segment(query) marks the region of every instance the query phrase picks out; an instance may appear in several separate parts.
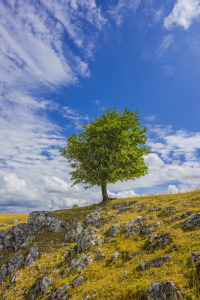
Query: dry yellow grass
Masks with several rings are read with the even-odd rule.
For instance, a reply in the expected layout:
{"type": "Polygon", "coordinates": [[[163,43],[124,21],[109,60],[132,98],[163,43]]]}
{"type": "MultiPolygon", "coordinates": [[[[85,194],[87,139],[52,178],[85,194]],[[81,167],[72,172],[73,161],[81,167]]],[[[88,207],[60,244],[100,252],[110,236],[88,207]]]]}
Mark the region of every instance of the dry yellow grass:
{"type": "Polygon", "coordinates": [[[10,224],[15,220],[17,220],[22,219],[15,224],[16,225],[22,223],[26,223],[28,219],[29,214],[0,214],[0,230],[3,230],[11,228],[13,225],[14,224],[10,224]],[[5,224],[7,225],[3,226],[1,225],[5,224]]]}

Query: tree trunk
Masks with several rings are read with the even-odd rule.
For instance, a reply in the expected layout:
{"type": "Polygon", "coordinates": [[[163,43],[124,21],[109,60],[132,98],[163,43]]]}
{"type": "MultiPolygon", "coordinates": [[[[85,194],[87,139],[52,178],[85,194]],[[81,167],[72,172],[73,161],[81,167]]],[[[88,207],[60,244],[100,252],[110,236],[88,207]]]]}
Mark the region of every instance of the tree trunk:
{"type": "Polygon", "coordinates": [[[101,187],[103,199],[102,202],[104,203],[108,202],[109,198],[107,192],[107,185],[102,185],[101,187]]]}

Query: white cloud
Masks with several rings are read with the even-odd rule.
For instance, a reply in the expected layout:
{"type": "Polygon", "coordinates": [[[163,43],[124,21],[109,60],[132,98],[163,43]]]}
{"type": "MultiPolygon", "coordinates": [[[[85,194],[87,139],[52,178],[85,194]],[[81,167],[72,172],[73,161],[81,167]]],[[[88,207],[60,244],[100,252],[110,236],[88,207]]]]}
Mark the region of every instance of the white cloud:
{"type": "Polygon", "coordinates": [[[164,37],[163,38],[161,43],[157,50],[157,54],[160,58],[166,55],[167,52],[169,48],[174,42],[174,38],[173,34],[169,34],[164,37]]]}
{"type": "Polygon", "coordinates": [[[0,36],[0,63],[1,67],[0,80],[4,85],[15,87],[24,86],[33,88],[42,84],[51,88],[54,86],[66,84],[73,84],[77,82],[79,76],[88,77],[90,73],[87,62],[87,58],[93,56],[92,52],[94,48],[96,37],[95,33],[102,29],[106,21],[102,15],[100,8],[96,5],[95,1],[42,1],[36,5],[31,1],[21,0],[20,5],[15,1],[8,3],[0,2],[0,23],[1,27],[0,36]],[[77,56],[77,51],[66,42],[63,37],[67,33],[77,48],[81,48],[82,52],[77,56]],[[87,23],[88,28],[93,29],[93,34],[85,31],[85,24],[87,23]]]}
{"type": "Polygon", "coordinates": [[[150,116],[146,116],[145,119],[146,120],[152,122],[150,121],[155,121],[155,120],[157,116],[158,115],[148,115],[150,116]]]}
{"type": "Polygon", "coordinates": [[[126,16],[130,14],[135,12],[140,4],[141,0],[127,0],[129,1],[122,0],[118,0],[118,1],[115,5],[111,6],[110,7],[109,11],[108,11],[118,27],[122,24],[126,16]]]}
{"type": "Polygon", "coordinates": [[[189,28],[194,20],[199,18],[200,14],[200,0],[177,0],[176,4],[175,4],[173,9],[169,16],[164,19],[164,25],[167,29],[171,29],[173,26],[177,26],[182,27],[186,30],[189,28]]]}

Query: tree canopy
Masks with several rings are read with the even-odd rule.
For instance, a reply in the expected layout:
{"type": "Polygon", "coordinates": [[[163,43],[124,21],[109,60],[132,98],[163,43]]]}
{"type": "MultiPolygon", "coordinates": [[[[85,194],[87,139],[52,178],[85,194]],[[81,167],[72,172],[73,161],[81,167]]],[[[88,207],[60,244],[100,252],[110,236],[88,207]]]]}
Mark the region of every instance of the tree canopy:
{"type": "Polygon", "coordinates": [[[145,146],[147,138],[146,135],[146,128],[141,126],[139,120],[138,111],[132,112],[127,109],[121,115],[116,108],[111,112],[108,108],[105,114],[101,115],[100,118],[95,118],[93,122],[82,124],[82,131],[77,134],[73,133],[67,140],[67,146],[59,152],[70,162],[73,169],[71,173],[71,178],[74,182],[73,185],[80,183],[84,184],[86,188],[96,185],[102,188],[103,202],[108,201],[107,188],[107,183],[115,183],[119,181],[133,180],[147,173],[148,168],[144,161],[144,156],[150,152],[145,146]]]}

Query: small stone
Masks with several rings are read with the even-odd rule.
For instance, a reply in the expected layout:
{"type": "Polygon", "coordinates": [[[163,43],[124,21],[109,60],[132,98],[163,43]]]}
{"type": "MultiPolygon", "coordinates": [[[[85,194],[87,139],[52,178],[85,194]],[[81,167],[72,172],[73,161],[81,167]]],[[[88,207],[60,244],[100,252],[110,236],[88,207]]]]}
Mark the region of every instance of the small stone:
{"type": "Polygon", "coordinates": [[[146,261],[140,261],[139,266],[141,269],[145,268],[146,266],[146,261]]]}
{"type": "Polygon", "coordinates": [[[117,236],[117,235],[120,231],[120,226],[118,225],[113,224],[112,226],[111,224],[109,231],[109,235],[110,237],[114,237],[117,236]]]}
{"type": "Polygon", "coordinates": [[[72,285],[74,288],[76,287],[85,281],[85,278],[83,276],[79,276],[77,277],[73,280],[72,285]]]}
{"type": "Polygon", "coordinates": [[[191,253],[191,259],[193,263],[194,264],[200,260],[200,252],[195,252],[197,253],[191,253]]]}
{"type": "Polygon", "coordinates": [[[169,256],[162,256],[164,257],[159,257],[155,258],[150,261],[150,267],[159,267],[166,263],[167,261],[168,263],[171,259],[171,257],[169,256]]]}
{"type": "Polygon", "coordinates": [[[116,261],[121,255],[121,253],[117,252],[113,254],[112,258],[112,262],[116,261]]]}
{"type": "Polygon", "coordinates": [[[160,228],[162,226],[162,222],[160,221],[153,223],[153,227],[156,228],[160,228]]]}
{"type": "Polygon", "coordinates": [[[165,282],[156,282],[151,284],[145,292],[145,296],[146,296],[148,300],[179,300],[183,299],[181,296],[180,292],[178,291],[176,285],[173,283],[175,282],[167,281],[165,282]]]}
{"type": "Polygon", "coordinates": [[[87,300],[91,297],[88,295],[86,296],[81,300],[87,300]]]}
{"type": "Polygon", "coordinates": [[[140,208],[140,212],[145,211],[143,210],[147,210],[148,206],[149,205],[147,205],[143,203],[144,204],[141,204],[140,208]]]}
{"type": "Polygon", "coordinates": [[[151,244],[157,237],[156,233],[155,235],[149,235],[148,240],[151,244]]]}

